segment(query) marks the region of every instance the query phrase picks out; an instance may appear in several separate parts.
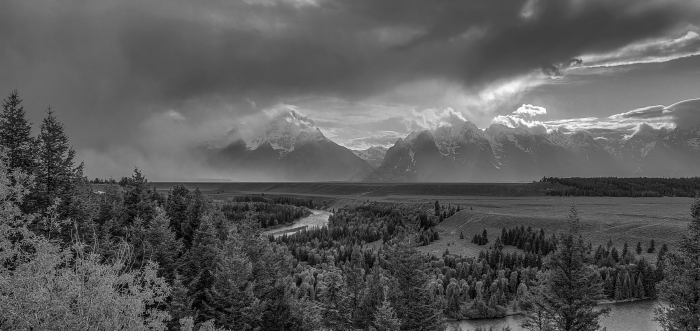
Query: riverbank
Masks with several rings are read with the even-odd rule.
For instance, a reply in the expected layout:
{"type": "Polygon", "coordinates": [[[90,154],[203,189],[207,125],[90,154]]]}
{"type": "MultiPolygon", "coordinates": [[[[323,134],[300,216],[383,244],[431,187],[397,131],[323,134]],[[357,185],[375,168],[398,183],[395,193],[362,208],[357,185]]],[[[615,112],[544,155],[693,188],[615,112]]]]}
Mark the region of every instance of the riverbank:
{"type": "Polygon", "coordinates": [[[285,234],[296,233],[303,230],[312,228],[317,227],[322,227],[327,225],[329,218],[332,213],[328,211],[323,210],[309,209],[311,212],[311,214],[296,221],[289,225],[284,226],[276,229],[268,230],[262,233],[265,235],[272,235],[276,238],[285,234]]]}
{"type": "MultiPolygon", "coordinates": [[[[620,302],[601,303],[601,306],[609,306],[611,309],[609,316],[602,317],[600,321],[601,327],[616,331],[620,330],[651,331],[655,331],[662,328],[654,319],[654,309],[660,307],[660,301],[652,299],[641,300],[620,302]]],[[[501,318],[472,320],[450,321],[449,320],[447,330],[456,330],[471,331],[477,328],[483,328],[488,329],[492,327],[499,330],[504,327],[510,327],[512,331],[527,331],[519,325],[524,321],[524,316],[521,312],[501,318]]]]}

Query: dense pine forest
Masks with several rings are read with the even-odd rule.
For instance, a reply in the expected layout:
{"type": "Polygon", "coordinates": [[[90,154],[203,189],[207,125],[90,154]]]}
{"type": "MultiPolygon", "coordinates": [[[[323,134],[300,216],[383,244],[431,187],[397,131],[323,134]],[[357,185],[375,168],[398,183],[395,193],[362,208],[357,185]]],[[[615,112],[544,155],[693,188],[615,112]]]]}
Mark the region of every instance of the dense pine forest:
{"type": "Polygon", "coordinates": [[[557,183],[572,187],[569,189],[550,189],[546,191],[546,195],[559,196],[628,197],[696,197],[700,192],[700,177],[684,178],[649,178],[645,177],[631,178],[606,177],[592,178],[586,178],[576,177],[570,178],[544,177],[539,181],[544,182],[557,183]]]}
{"type": "Polygon", "coordinates": [[[17,92],[4,99],[0,125],[0,330],[100,329],[112,330],[445,330],[447,319],[488,318],[519,311],[527,316],[524,326],[531,330],[596,330],[604,310],[592,309],[600,301],[659,297],[670,304],[658,312],[658,319],[667,330],[698,330],[700,312],[700,199],[692,205],[689,230],[676,251],[670,253],[664,243],[635,243],[619,251],[614,243],[594,248],[580,237],[578,212],[572,207],[567,230],[557,234],[520,226],[501,229],[501,234],[462,233],[462,240],[473,240],[484,247],[478,256],[458,256],[446,251],[440,257],[419,253],[415,248],[440,239],[434,227],[460,210],[459,206],[407,203],[359,203],[334,210],[327,226],[276,237],[263,235],[262,229],[288,223],[308,215],[310,209],[319,207],[315,201],[278,197],[248,196],[216,201],[198,191],[175,185],[168,193],[156,192],[138,168],[130,178],[103,183],[104,189],[97,192],[83,175],[83,165],[74,163],[75,154],[54,111],[49,110],[34,138],[17,92]],[[658,255],[650,262],[640,255],[644,251],[658,255]]]}

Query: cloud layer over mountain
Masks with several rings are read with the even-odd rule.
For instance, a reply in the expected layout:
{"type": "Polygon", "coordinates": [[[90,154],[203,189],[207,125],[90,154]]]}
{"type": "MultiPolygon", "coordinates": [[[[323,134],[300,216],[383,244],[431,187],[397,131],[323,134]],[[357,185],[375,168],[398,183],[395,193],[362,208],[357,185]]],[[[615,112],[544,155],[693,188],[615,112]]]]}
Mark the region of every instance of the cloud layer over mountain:
{"type": "MultiPolygon", "coordinates": [[[[461,118],[476,118],[483,123],[523,103],[523,93],[544,84],[559,84],[553,77],[584,74],[589,70],[639,63],[655,63],[698,54],[700,43],[696,27],[700,16],[700,2],[684,0],[497,0],[493,1],[317,0],[202,0],[124,0],[118,1],[40,0],[34,1],[10,0],[4,3],[0,16],[0,93],[7,93],[16,87],[24,97],[34,122],[39,122],[42,109],[51,104],[67,128],[80,156],[88,162],[113,170],[96,172],[95,176],[123,175],[121,168],[147,164],[154,158],[173,160],[152,165],[166,170],[183,151],[176,146],[192,146],[205,137],[279,105],[307,105],[302,109],[315,119],[326,99],[336,100],[336,113],[346,117],[343,127],[327,128],[328,137],[337,136],[348,142],[397,133],[395,127],[362,131],[368,124],[431,126],[461,118]],[[106,164],[128,158],[130,164],[106,164]]],[[[331,116],[318,120],[331,123],[331,116]]],[[[173,175],[184,170],[172,168],[173,175]]]]}

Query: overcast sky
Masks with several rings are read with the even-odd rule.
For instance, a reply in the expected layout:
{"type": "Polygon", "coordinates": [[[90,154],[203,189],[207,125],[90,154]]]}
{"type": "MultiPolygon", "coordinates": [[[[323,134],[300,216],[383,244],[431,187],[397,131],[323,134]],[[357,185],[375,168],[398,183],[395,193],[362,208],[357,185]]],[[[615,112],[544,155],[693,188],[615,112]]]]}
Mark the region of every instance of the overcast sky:
{"type": "Polygon", "coordinates": [[[540,130],[558,127],[569,130],[608,131],[623,135],[641,128],[672,127],[698,118],[700,87],[700,1],[692,0],[259,0],[5,0],[0,11],[0,92],[5,95],[18,88],[31,120],[38,124],[50,104],[64,124],[88,176],[119,177],[129,174],[134,166],[145,167],[146,174],[158,179],[155,169],[186,170],[185,150],[239,123],[292,107],[312,119],[330,139],[351,148],[390,144],[410,132],[469,119],[481,128],[497,123],[540,130]]]}

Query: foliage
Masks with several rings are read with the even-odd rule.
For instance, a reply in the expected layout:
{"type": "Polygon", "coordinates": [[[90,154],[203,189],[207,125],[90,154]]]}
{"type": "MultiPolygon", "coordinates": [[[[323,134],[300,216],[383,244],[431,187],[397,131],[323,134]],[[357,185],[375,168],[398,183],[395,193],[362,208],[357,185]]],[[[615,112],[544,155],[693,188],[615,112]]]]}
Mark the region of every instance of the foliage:
{"type": "Polygon", "coordinates": [[[123,254],[113,262],[103,264],[99,255],[85,252],[83,243],[77,242],[64,248],[42,236],[33,233],[26,227],[31,217],[20,212],[19,205],[28,192],[22,183],[29,178],[18,169],[9,173],[4,162],[0,162],[0,276],[0,329],[25,330],[42,329],[96,329],[163,330],[170,315],[161,308],[169,294],[170,288],[164,279],[157,277],[158,264],[149,263],[139,270],[127,269],[125,263],[127,256],[123,254]]]}
{"type": "Polygon", "coordinates": [[[666,277],[658,286],[659,296],[668,305],[656,310],[656,320],[660,322],[664,330],[674,331],[679,330],[700,330],[700,198],[696,198],[691,209],[691,219],[688,229],[688,233],[681,241],[678,253],[668,253],[664,259],[664,269],[666,277]]]}
{"type": "Polygon", "coordinates": [[[592,178],[584,178],[576,177],[570,178],[544,177],[541,182],[557,183],[563,185],[572,187],[569,189],[550,189],[546,191],[547,195],[564,196],[599,196],[622,197],[660,197],[664,196],[675,197],[694,197],[700,193],[700,177],[684,178],[649,178],[645,177],[631,178],[604,177],[592,178]]]}
{"type": "Polygon", "coordinates": [[[7,164],[10,169],[19,169],[25,173],[32,174],[36,165],[36,161],[34,157],[37,148],[36,141],[31,135],[31,125],[26,118],[26,113],[22,105],[22,100],[19,96],[17,90],[13,90],[10,95],[3,100],[2,105],[2,111],[0,114],[0,145],[6,149],[7,164]]]}
{"type": "Polygon", "coordinates": [[[40,132],[38,137],[37,164],[35,172],[37,189],[38,194],[34,195],[36,210],[44,212],[59,198],[61,208],[60,215],[64,217],[68,217],[66,209],[73,197],[76,186],[75,182],[82,177],[82,164],[75,166],[73,159],[76,153],[69,144],[67,136],[64,131],[63,126],[54,115],[54,111],[50,108],[46,111],[47,115],[43,120],[40,126],[40,132]]]}

